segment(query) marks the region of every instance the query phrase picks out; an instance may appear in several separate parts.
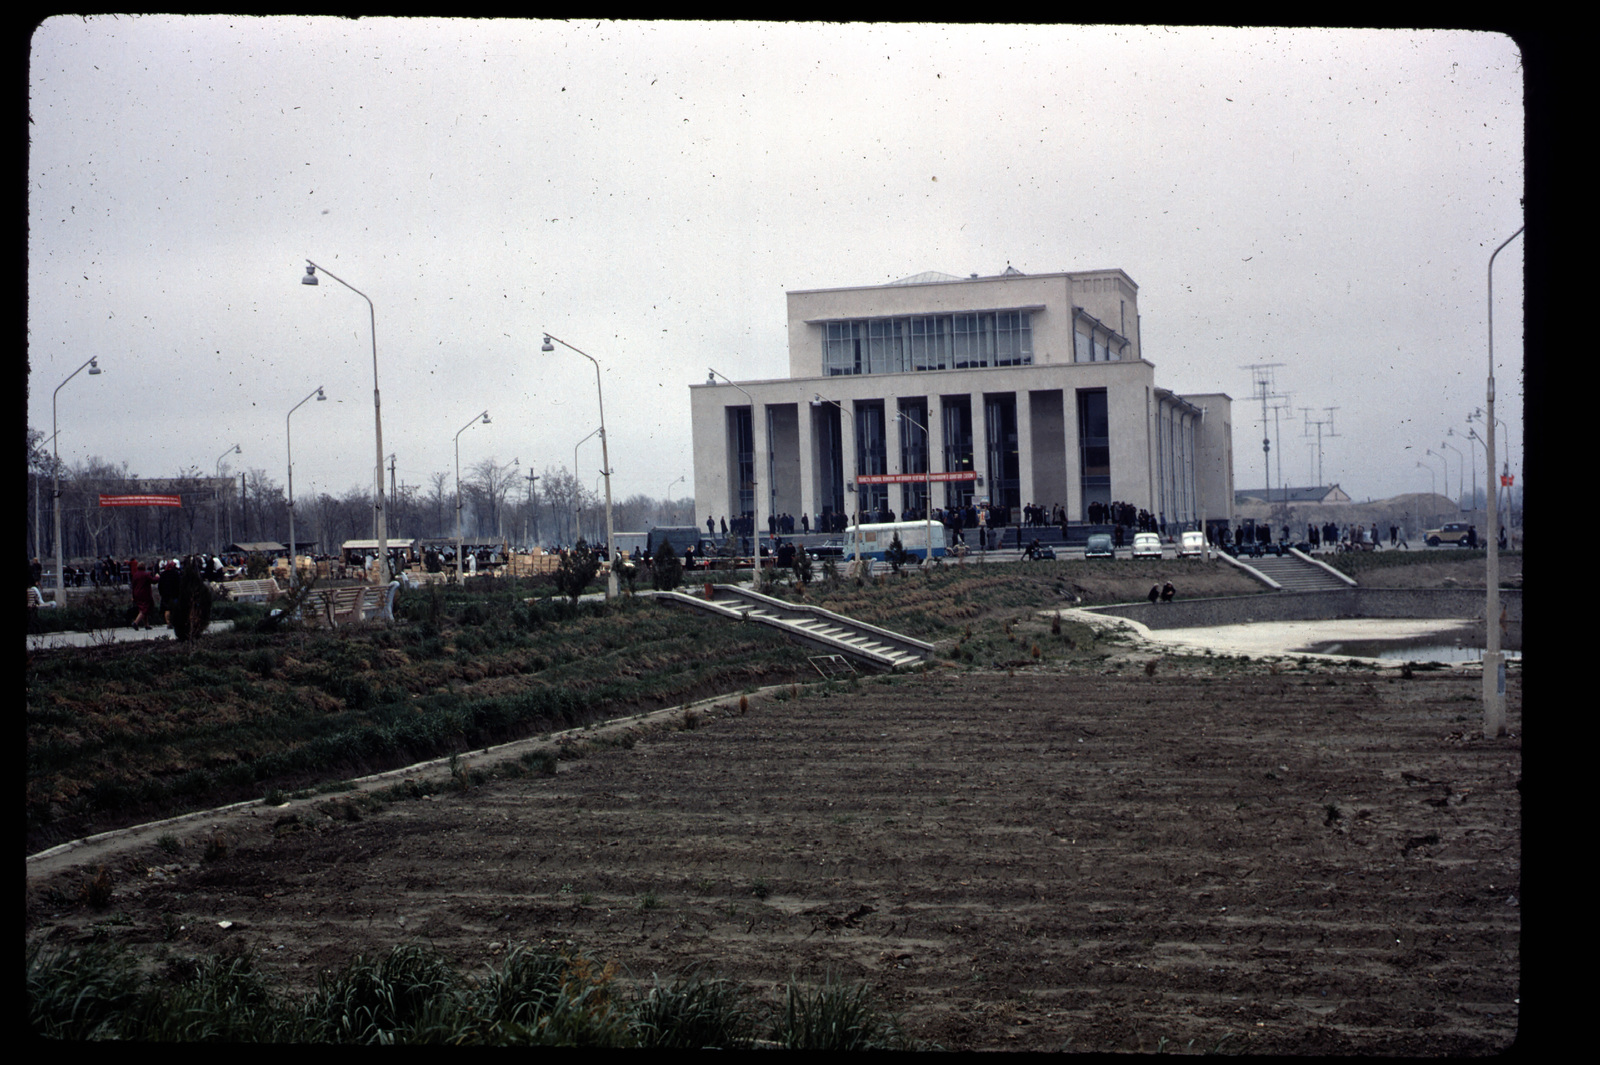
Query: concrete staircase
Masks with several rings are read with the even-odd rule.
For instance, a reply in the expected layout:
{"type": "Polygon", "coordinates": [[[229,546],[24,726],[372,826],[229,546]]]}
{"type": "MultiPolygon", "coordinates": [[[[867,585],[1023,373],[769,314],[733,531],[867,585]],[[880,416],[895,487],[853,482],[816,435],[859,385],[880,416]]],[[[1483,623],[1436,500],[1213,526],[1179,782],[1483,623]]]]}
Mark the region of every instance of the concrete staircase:
{"type": "Polygon", "coordinates": [[[1340,590],[1354,586],[1356,582],[1323,566],[1297,551],[1293,551],[1288,555],[1280,557],[1270,556],[1237,560],[1242,567],[1278,585],[1280,590],[1288,592],[1310,592],[1340,590]]]}
{"type": "Polygon", "coordinates": [[[696,609],[777,628],[795,638],[835,654],[842,654],[871,667],[890,671],[918,666],[934,651],[931,644],[817,607],[786,602],[734,585],[713,585],[712,599],[677,592],[656,595],[696,609]]]}

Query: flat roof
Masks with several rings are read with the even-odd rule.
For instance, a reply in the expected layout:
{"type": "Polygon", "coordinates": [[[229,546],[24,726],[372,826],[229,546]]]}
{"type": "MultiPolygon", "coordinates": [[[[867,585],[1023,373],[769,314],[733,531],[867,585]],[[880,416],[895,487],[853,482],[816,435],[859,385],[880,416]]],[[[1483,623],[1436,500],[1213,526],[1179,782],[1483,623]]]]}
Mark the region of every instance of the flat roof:
{"type": "Polygon", "coordinates": [[[836,286],[810,289],[786,290],[786,295],[862,290],[879,290],[889,287],[904,287],[914,285],[969,284],[1026,279],[1067,278],[1083,278],[1101,275],[1118,275],[1137,291],[1138,285],[1122,268],[1103,268],[1083,271],[1065,271],[1028,274],[1012,269],[1002,274],[959,277],[931,271],[894,281],[867,285],[836,286]]]}

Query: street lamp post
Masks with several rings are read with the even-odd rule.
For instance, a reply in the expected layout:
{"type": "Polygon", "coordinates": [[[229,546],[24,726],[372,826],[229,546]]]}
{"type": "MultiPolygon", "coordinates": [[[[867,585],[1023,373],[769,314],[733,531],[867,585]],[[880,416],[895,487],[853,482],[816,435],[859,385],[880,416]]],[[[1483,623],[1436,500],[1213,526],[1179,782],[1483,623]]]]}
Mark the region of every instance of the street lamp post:
{"type": "MultiPolygon", "coordinates": [[[[676,513],[672,510],[670,492],[672,486],[686,480],[686,475],[681,475],[673,481],[670,482],[666,489],[664,498],[668,512],[669,524],[671,519],[676,513]]],[[[694,518],[693,513],[690,518],[694,518]]]]}
{"type": "MultiPolygon", "coordinates": [[[[1469,432],[1468,436],[1469,442],[1469,448],[1473,456],[1472,461],[1465,463],[1472,470],[1471,494],[1468,498],[1469,505],[1467,510],[1475,514],[1476,506],[1476,462],[1475,435],[1469,432]]],[[[1447,436],[1451,437],[1455,436],[1452,426],[1447,431],[1447,436]]]]}
{"type": "Polygon", "coordinates": [[[749,392],[719,372],[708,367],[708,380],[714,381],[718,377],[745,395],[750,404],[752,445],[753,450],[751,471],[752,497],[752,529],[754,574],[753,583],[757,591],[762,587],[761,548],[763,529],[761,519],[761,480],[760,471],[763,448],[756,447],[758,432],[757,418],[758,412],[757,404],[749,392]]]}
{"type": "Polygon", "coordinates": [[[531,547],[536,545],[538,538],[538,530],[537,505],[535,491],[535,484],[539,477],[533,473],[531,467],[527,475],[527,487],[524,506],[526,514],[531,514],[533,527],[532,532],[532,541],[530,542],[530,534],[527,517],[524,518],[522,539],[525,547],[531,547]]]}
{"type": "Polygon", "coordinates": [[[327,400],[321,385],[292,408],[286,418],[287,474],[287,505],[289,520],[289,563],[291,588],[295,587],[297,582],[293,481],[292,442],[291,421],[293,413],[302,405],[314,398],[321,402],[327,400]]]}
{"type": "Polygon", "coordinates": [[[464,584],[465,566],[465,557],[463,551],[462,507],[460,481],[459,436],[469,428],[476,424],[490,424],[489,412],[486,410],[473,418],[456,433],[454,439],[456,483],[456,495],[455,506],[457,522],[456,582],[464,584]]]}
{"type": "Polygon", "coordinates": [[[221,479],[221,462],[227,455],[241,453],[240,445],[236,443],[219,456],[214,467],[214,523],[213,538],[214,548],[219,542],[219,525],[218,514],[221,492],[215,483],[221,479]]]}
{"type": "MultiPolygon", "coordinates": [[[[574,547],[577,539],[582,539],[581,516],[581,481],[577,481],[574,491],[574,547]]],[[[582,444],[600,434],[601,430],[597,428],[578,441],[574,448],[574,456],[573,475],[575,479],[579,476],[578,471],[578,455],[582,444]]]]}
{"type": "Polygon", "coordinates": [[[1431,494],[1437,494],[1437,481],[1436,472],[1432,470],[1431,465],[1426,466],[1419,461],[1416,464],[1417,468],[1424,468],[1430,473],[1430,482],[1431,494]]]}
{"type": "MultiPolygon", "coordinates": [[[[1506,510],[1504,521],[1510,523],[1510,489],[1505,483],[1505,478],[1509,476],[1509,441],[1508,428],[1504,419],[1494,418],[1495,423],[1501,428],[1500,446],[1504,449],[1495,456],[1501,464],[1500,469],[1501,478],[1497,486],[1493,469],[1489,469],[1489,484],[1486,488],[1486,495],[1493,493],[1494,499],[1493,505],[1497,508],[1501,505],[1501,490],[1504,489],[1506,510]]],[[[1487,425],[1484,409],[1479,408],[1467,417],[1469,422],[1478,421],[1484,422],[1489,430],[1489,435],[1493,436],[1493,429],[1487,425]]],[[[1486,461],[1491,453],[1492,442],[1480,435],[1476,438],[1485,447],[1486,461]]]]}
{"type": "Polygon", "coordinates": [[[1460,449],[1445,441],[1441,441],[1440,448],[1447,447],[1457,452],[1458,458],[1458,490],[1456,501],[1458,512],[1461,499],[1465,493],[1465,485],[1464,470],[1466,463],[1466,456],[1460,449]]]}
{"type": "Polygon", "coordinates": [[[55,601],[58,608],[65,608],[64,557],[60,497],[60,467],[58,446],[57,403],[56,397],[62,387],[87,366],[92,376],[102,372],[97,363],[97,357],[92,357],[72,372],[52,393],[52,439],[53,473],[54,535],[56,551],[56,590],[55,601]]]}
{"type": "Polygon", "coordinates": [[[369,323],[372,342],[376,459],[374,471],[375,485],[375,509],[378,527],[379,584],[387,584],[389,579],[389,561],[387,547],[387,520],[383,479],[384,451],[382,439],[381,409],[375,331],[375,311],[371,299],[362,292],[324,268],[308,259],[306,273],[301,279],[302,284],[315,286],[319,283],[316,274],[318,269],[363,298],[369,304],[369,323]]]}
{"type": "Polygon", "coordinates": [[[611,468],[609,464],[607,435],[605,431],[603,399],[599,362],[582,350],[546,332],[540,351],[548,353],[555,350],[552,342],[560,344],[588,359],[595,367],[600,418],[599,432],[602,444],[603,473],[605,482],[606,532],[605,556],[607,563],[607,599],[615,599],[619,594],[618,578],[613,564],[614,540],[611,482],[611,468]]]}
{"type": "MultiPolygon", "coordinates": [[[[1487,738],[1506,735],[1505,710],[1505,669],[1500,641],[1500,621],[1498,545],[1498,507],[1493,507],[1489,513],[1486,575],[1487,595],[1485,623],[1487,638],[1483,668],[1484,733],[1487,738]]],[[[1491,253],[1487,269],[1488,291],[1488,374],[1486,386],[1486,423],[1490,429],[1486,443],[1486,463],[1491,484],[1495,473],[1495,455],[1493,429],[1495,422],[1495,387],[1493,345],[1493,302],[1492,285],[1494,258],[1526,228],[1521,227],[1491,253]]]]}
{"type": "Polygon", "coordinates": [[[1447,492],[1448,490],[1448,458],[1441,453],[1435,452],[1427,448],[1425,453],[1429,456],[1439,458],[1444,465],[1444,479],[1447,492]]]}
{"type": "MultiPolygon", "coordinates": [[[[859,566],[859,532],[860,520],[859,507],[859,493],[855,501],[856,507],[851,528],[852,561],[859,566]]],[[[839,409],[842,421],[847,421],[850,415],[841,402],[822,397],[818,394],[814,394],[812,405],[830,404],[839,409]]],[[[931,508],[931,495],[928,502],[931,508]]]]}

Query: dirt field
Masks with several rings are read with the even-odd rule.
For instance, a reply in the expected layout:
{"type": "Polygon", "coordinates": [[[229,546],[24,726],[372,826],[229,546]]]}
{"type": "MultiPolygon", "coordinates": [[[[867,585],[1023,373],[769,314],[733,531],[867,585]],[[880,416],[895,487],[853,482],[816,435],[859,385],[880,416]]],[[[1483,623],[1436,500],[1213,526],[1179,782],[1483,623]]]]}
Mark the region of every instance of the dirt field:
{"type": "Polygon", "coordinates": [[[503,781],[365,812],[341,798],[253,811],[220,824],[226,855],[202,857],[209,821],[183,840],[108,857],[116,894],[103,912],[76,902],[90,853],[30,871],[25,930],[60,942],[103,936],[157,955],[251,949],[261,967],[305,988],[319,971],[406,940],[429,942],[470,972],[517,940],[557,942],[618,963],[641,980],[701,968],[746,982],[771,1001],[788,978],[870,980],[915,1038],[951,1049],[1127,1050],[1448,1055],[1495,1053],[1513,1040],[1519,1016],[1521,683],[1514,671],[1508,696],[1510,739],[1478,738],[1477,677],[1456,672],[1280,671],[1230,660],[1176,667],[1168,659],[1151,676],[1132,666],[1098,675],[932,673],[751,699],[747,713],[727,699],[684,728],[683,715],[628,726],[628,739],[593,731],[584,756],[563,758],[556,776],[503,781]]]}

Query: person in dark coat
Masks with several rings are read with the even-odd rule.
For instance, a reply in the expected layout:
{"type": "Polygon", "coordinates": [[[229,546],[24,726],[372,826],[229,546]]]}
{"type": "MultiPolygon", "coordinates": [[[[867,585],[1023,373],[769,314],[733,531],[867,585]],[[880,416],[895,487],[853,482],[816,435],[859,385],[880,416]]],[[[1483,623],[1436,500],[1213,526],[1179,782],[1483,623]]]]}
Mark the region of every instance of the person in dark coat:
{"type": "Polygon", "coordinates": [[[1160,598],[1162,602],[1167,603],[1172,602],[1176,594],[1174,585],[1170,581],[1165,583],[1160,592],[1160,598]]]}
{"type": "Polygon", "coordinates": [[[181,584],[181,574],[175,561],[169,560],[163,568],[156,584],[161,613],[167,624],[171,623],[170,613],[175,608],[181,584]]]}
{"type": "Polygon", "coordinates": [[[152,628],[148,618],[155,608],[153,593],[153,577],[150,571],[144,570],[137,559],[131,559],[130,564],[130,582],[131,596],[135,614],[132,623],[132,628],[152,628]]]}
{"type": "Polygon", "coordinates": [[[1157,602],[1161,595],[1161,590],[1158,585],[1153,584],[1148,594],[1148,599],[1153,605],[1157,602]]]}

